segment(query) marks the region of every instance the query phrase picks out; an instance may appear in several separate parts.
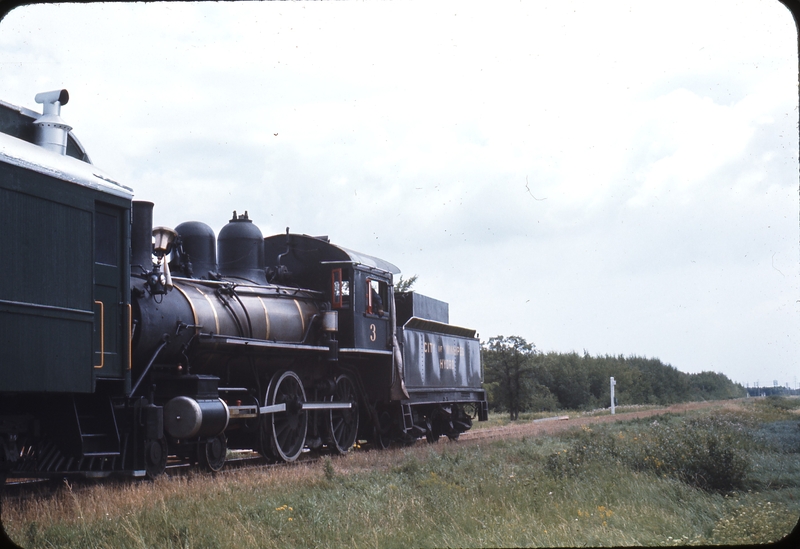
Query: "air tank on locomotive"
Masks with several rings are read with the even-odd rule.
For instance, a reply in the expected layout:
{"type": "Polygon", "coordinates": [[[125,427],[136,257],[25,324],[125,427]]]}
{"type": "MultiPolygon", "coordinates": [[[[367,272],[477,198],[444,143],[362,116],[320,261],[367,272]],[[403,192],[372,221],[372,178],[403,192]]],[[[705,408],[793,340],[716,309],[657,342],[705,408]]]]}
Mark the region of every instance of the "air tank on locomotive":
{"type": "MultiPolygon", "coordinates": [[[[171,246],[171,262],[158,259],[159,251],[154,249],[157,260],[163,264],[155,266],[149,277],[138,274],[142,270],[137,267],[131,270],[136,328],[134,336],[134,363],[140,365],[155,362],[161,364],[184,364],[192,367],[201,365],[209,374],[222,367],[207,358],[224,350],[225,345],[252,340],[288,344],[308,342],[314,338],[313,327],[321,307],[321,297],[313,292],[268,284],[266,279],[262,232],[245,214],[237,216],[235,211],[233,217],[220,232],[216,242],[216,259],[213,232],[205,223],[188,222],[177,225],[175,239],[171,246]],[[161,276],[162,286],[154,279],[161,276]]],[[[149,227],[135,227],[133,233],[140,240],[132,243],[133,264],[152,262],[150,238],[144,236],[153,230],[149,227]]],[[[152,203],[134,202],[134,223],[152,224],[152,203]]]]}

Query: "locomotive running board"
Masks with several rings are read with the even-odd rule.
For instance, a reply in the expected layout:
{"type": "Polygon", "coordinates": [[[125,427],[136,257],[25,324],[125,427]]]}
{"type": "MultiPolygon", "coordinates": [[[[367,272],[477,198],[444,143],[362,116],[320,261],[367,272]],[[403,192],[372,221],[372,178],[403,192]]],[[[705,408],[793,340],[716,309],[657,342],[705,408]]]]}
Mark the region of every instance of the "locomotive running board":
{"type": "Polygon", "coordinates": [[[302,404],[302,410],[322,410],[345,409],[352,409],[352,402],[306,402],[302,404]]]}
{"type": "MultiPolygon", "coordinates": [[[[300,405],[302,410],[322,410],[345,409],[352,409],[352,402],[304,402],[300,405]]],[[[286,411],[286,403],[275,404],[275,405],[260,407],[258,411],[262,414],[273,413],[277,413],[286,411]]]]}
{"type": "MultiPolygon", "coordinates": [[[[238,419],[253,418],[260,414],[271,414],[285,412],[287,408],[286,403],[281,403],[273,405],[261,407],[251,406],[229,406],[228,408],[231,419],[238,419]]],[[[302,410],[323,410],[346,409],[352,409],[353,405],[351,402],[304,402],[300,404],[302,410]]]]}

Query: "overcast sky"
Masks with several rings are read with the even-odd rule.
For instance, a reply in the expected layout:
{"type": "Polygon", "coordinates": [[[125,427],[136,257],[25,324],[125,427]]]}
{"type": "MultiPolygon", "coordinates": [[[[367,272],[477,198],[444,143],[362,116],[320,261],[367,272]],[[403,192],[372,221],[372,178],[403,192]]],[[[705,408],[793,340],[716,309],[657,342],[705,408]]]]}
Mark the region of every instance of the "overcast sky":
{"type": "Polygon", "coordinates": [[[204,221],[218,232],[234,211],[246,210],[265,235],[286,231],[329,236],[334,243],[396,263],[406,277],[418,274],[417,291],[450,303],[450,322],[477,329],[484,341],[495,335],[520,335],[544,351],[655,357],[685,372],[718,371],[743,384],[799,384],[800,320],[797,41],[792,15],[776,0],[663,1],[549,2],[244,3],[28,6],[13,11],[0,24],[0,99],[40,111],[34,94],[66,87],[71,100],[61,111],[96,165],[135,190],[136,198],[156,202],[155,224],[173,226],[188,220],[204,221]]]}

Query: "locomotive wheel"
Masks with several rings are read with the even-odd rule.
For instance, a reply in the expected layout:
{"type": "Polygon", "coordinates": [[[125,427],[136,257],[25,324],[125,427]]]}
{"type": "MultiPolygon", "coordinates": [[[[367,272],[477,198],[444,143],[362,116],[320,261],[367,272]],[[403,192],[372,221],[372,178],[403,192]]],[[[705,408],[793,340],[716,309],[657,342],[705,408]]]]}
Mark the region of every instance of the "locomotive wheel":
{"type": "Polygon", "coordinates": [[[391,435],[392,419],[388,411],[384,411],[378,416],[379,424],[374,427],[374,441],[378,448],[385,450],[390,447],[392,439],[391,435]]]}
{"type": "Polygon", "coordinates": [[[226,459],[227,447],[226,438],[223,432],[205,443],[198,446],[197,453],[198,463],[205,469],[214,472],[219,472],[223,467],[226,459]]]}
{"type": "Polygon", "coordinates": [[[273,453],[271,444],[272,434],[272,420],[271,416],[262,416],[261,418],[256,441],[257,445],[256,448],[259,453],[271,463],[275,463],[278,461],[273,453]]]}
{"type": "Polygon", "coordinates": [[[382,434],[376,427],[374,438],[376,446],[380,449],[385,450],[389,448],[391,444],[391,439],[389,434],[382,434]]]}
{"type": "Polygon", "coordinates": [[[432,444],[437,443],[440,436],[440,433],[434,431],[434,425],[430,418],[425,420],[426,430],[425,436],[428,443],[432,444]]]}
{"type": "Polygon", "coordinates": [[[347,453],[354,445],[357,437],[359,422],[359,412],[355,384],[347,375],[341,375],[336,380],[336,390],[330,398],[331,402],[352,402],[352,409],[338,409],[330,410],[328,416],[328,431],[331,447],[341,454],[347,453]]]}
{"type": "Polygon", "coordinates": [[[289,462],[295,460],[300,455],[305,444],[308,420],[308,413],[302,409],[302,404],[306,399],[302,383],[298,375],[292,371],[286,371],[275,374],[270,382],[265,401],[267,406],[285,403],[287,408],[284,412],[274,413],[266,419],[270,445],[271,454],[274,458],[289,462]]]}
{"type": "Polygon", "coordinates": [[[167,448],[167,443],[164,437],[159,439],[151,439],[145,441],[144,455],[145,461],[145,471],[147,478],[154,479],[164,473],[166,467],[168,455],[167,448]]]}

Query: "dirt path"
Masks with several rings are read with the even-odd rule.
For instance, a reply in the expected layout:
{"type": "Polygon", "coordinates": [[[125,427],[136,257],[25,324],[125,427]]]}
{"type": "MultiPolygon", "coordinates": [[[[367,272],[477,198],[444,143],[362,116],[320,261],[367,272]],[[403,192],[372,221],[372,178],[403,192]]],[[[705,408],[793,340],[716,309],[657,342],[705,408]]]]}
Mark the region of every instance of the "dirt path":
{"type": "Polygon", "coordinates": [[[683,403],[672,405],[668,407],[618,413],[614,415],[588,416],[564,419],[568,416],[561,416],[531,422],[510,424],[504,426],[472,430],[461,435],[460,441],[467,441],[502,438],[518,438],[543,434],[551,434],[564,431],[578,426],[636,419],[660,415],[667,413],[682,413],[693,410],[710,408],[731,409],[739,406],[737,399],[726,401],[712,401],[683,403]]]}

